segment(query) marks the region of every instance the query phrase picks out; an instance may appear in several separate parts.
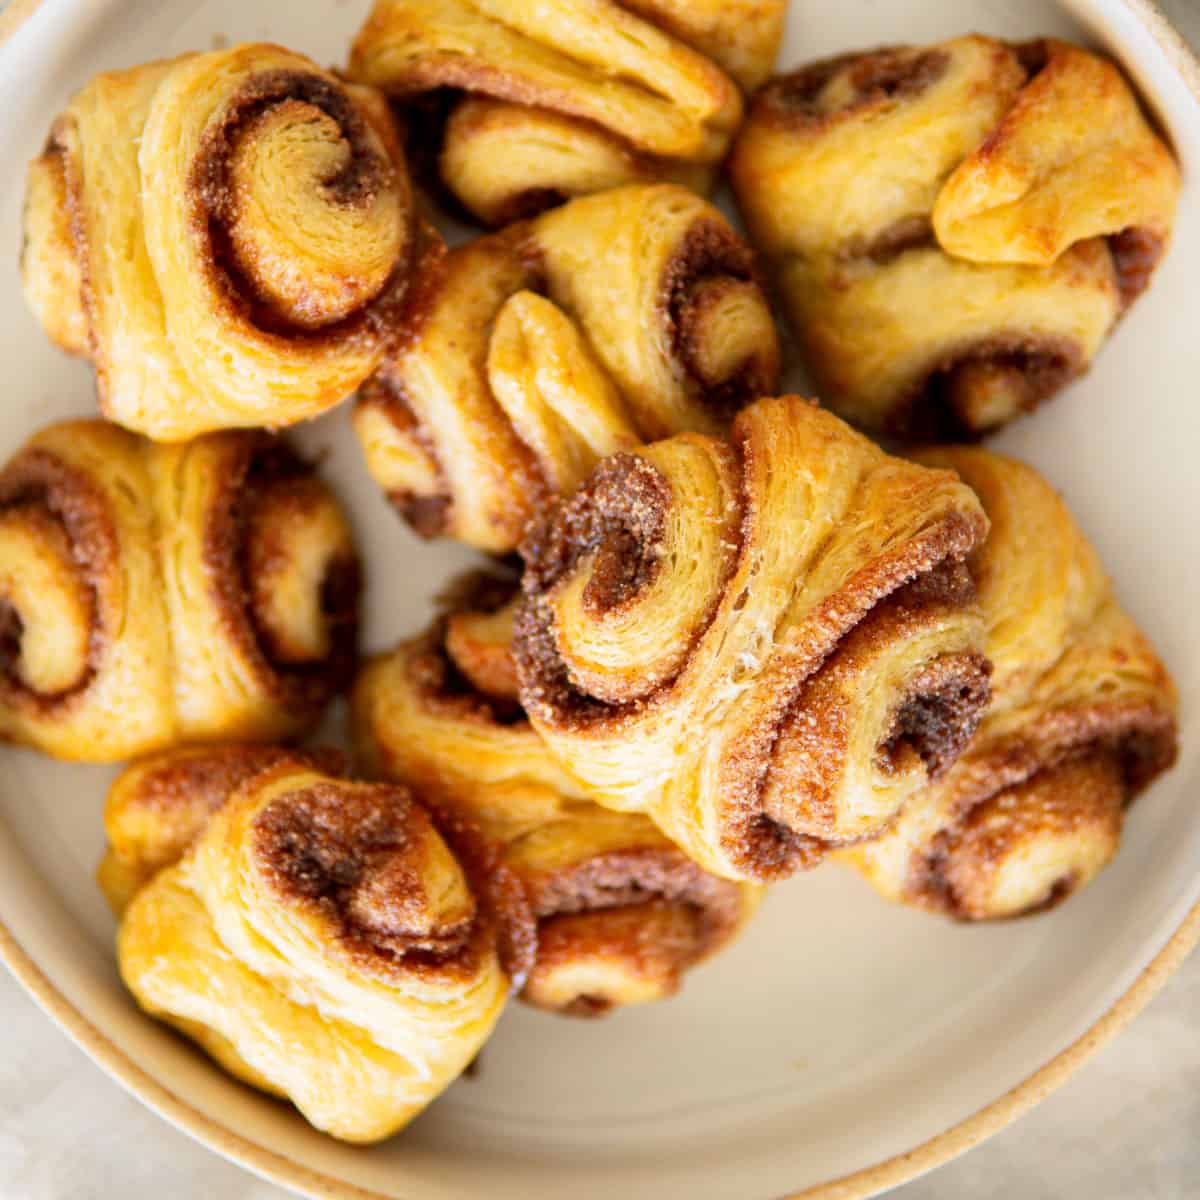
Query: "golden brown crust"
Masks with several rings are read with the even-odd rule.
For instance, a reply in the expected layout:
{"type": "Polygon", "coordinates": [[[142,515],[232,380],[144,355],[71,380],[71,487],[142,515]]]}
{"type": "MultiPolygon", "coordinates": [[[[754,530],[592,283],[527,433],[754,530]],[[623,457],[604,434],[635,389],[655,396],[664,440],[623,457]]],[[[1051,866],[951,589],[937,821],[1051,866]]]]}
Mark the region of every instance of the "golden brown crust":
{"type": "Polygon", "coordinates": [[[279,440],[261,432],[212,435],[182,447],[158,446],[99,421],[66,423],[43,430],[0,472],[0,610],[0,736],[29,743],[59,757],[108,762],[146,753],[176,741],[237,737],[255,740],[304,732],[351,675],[356,654],[359,565],[345,517],[323,482],[279,440]]]}
{"type": "Polygon", "coordinates": [[[743,111],[738,85],[752,90],[769,72],[782,34],[783,0],[683,3],[672,0],[591,0],[587,5],[558,0],[533,13],[510,0],[485,5],[469,0],[378,0],[351,48],[350,75],[389,93],[407,106],[413,152],[456,206],[493,228],[530,216],[566,199],[624,184],[662,179],[708,188],[743,111]]]}
{"type": "Polygon", "coordinates": [[[928,904],[962,920],[983,920],[1036,914],[1056,906],[1088,882],[1116,851],[1120,839],[1124,810],[1124,786],[1119,767],[1111,756],[1101,753],[1092,761],[1071,758],[1057,766],[1034,772],[1019,784],[1000,790],[969,809],[955,826],[939,831],[929,852],[909,881],[910,894],[928,899],[928,904]],[[997,881],[1007,866],[1032,846],[1054,848],[1058,840],[1064,843],[1049,867],[1041,863],[1032,896],[1023,888],[1017,904],[998,894],[997,881]]]}
{"type": "Polygon", "coordinates": [[[470,608],[448,611],[445,620],[444,642],[446,655],[474,689],[495,700],[515,705],[518,700],[518,684],[515,661],[511,653],[512,621],[515,610],[515,581],[503,581],[508,594],[493,606],[489,603],[490,597],[476,593],[475,602],[470,608]]]}
{"type": "Polygon", "coordinates": [[[619,963],[627,979],[639,983],[658,998],[673,995],[680,986],[682,970],[702,955],[703,940],[696,911],[688,905],[656,899],[616,907],[556,915],[539,922],[539,955],[523,994],[540,1007],[553,1008],[567,1016],[596,1017],[609,1013],[615,1001],[600,989],[593,992],[579,990],[563,1005],[557,980],[562,974],[576,972],[582,959],[608,964],[619,963]]]}
{"type": "MultiPolygon", "coordinates": [[[[192,752],[171,751],[144,761],[130,772],[136,785],[135,794],[120,796],[122,814],[131,810],[171,819],[182,809],[211,814],[241,784],[267,768],[284,760],[307,761],[315,767],[337,774],[342,774],[338,751],[320,751],[314,756],[273,746],[227,745],[216,751],[203,747],[192,752]]],[[[113,830],[108,829],[109,840],[113,842],[113,830]]]]}
{"type": "Polygon", "coordinates": [[[28,302],[50,338],[65,352],[85,358],[91,352],[89,323],[84,305],[84,268],[73,251],[80,231],[80,215],[73,200],[77,188],[71,177],[72,163],[55,123],[40,156],[30,165],[22,221],[23,233],[20,260],[22,283],[28,302]]]}
{"type": "Polygon", "coordinates": [[[323,773],[318,756],[271,748],[233,746],[177,750],[128,769],[115,783],[105,818],[114,840],[100,876],[107,890],[113,862],[129,861],[131,847],[139,851],[142,871],[132,884],[117,936],[122,976],[142,1006],[194,1039],[233,1074],[293,1101],[314,1125],[348,1141],[374,1141],[402,1127],[477,1055],[501,1010],[506,984],[496,957],[496,927],[478,907],[457,861],[407,789],[396,784],[363,784],[323,773]]]}
{"type": "Polygon", "coordinates": [[[453,250],[424,293],[419,319],[402,325],[402,341],[362,391],[353,419],[370,470],[402,515],[424,536],[447,534],[498,554],[514,550],[530,517],[553,495],[569,494],[601,457],[681,430],[717,430],[743,404],[773,390],[780,370],[776,333],[750,250],[714,208],[678,186],[629,186],[584,199],[453,250]]]}
{"type": "Polygon", "coordinates": [[[1100,564],[1060,499],[1032,470],[1015,461],[977,449],[950,448],[923,456],[924,460],[955,468],[977,492],[992,521],[992,534],[970,561],[989,630],[986,651],[995,664],[992,702],[973,739],[950,769],[910,802],[893,827],[875,843],[853,848],[845,855],[885,896],[971,920],[1013,916],[1050,907],[1090,881],[1117,849],[1123,808],[1176,759],[1177,745],[1176,694],[1162,662],[1115,600],[1100,564]]]}
{"type": "Polygon", "coordinates": [[[922,439],[978,436],[1033,408],[1085,371],[1113,324],[1148,283],[1169,239],[1180,178],[1171,154],[1146,121],[1127,81],[1109,61],[1052,39],[1014,45],[976,35],[926,47],[890,47],[816,63],[773,81],[757,95],[730,161],[735,191],[754,240],[775,269],[779,290],[825,399],[843,416],[873,431],[922,439]]]}
{"type": "MultiPolygon", "coordinates": [[[[586,802],[570,779],[555,766],[513,701],[478,691],[467,676],[480,657],[470,633],[488,618],[484,611],[457,609],[425,635],[368,665],[355,688],[355,728],[364,757],[380,774],[412,783],[435,809],[440,829],[480,882],[479,889],[506,932],[506,958],[527,1002],[573,1015],[597,1015],[619,1004],[641,1002],[674,993],[684,970],[731,939],[756,902],[755,890],[715,878],[690,861],[643,817],[605,812],[586,802]],[[445,632],[457,617],[463,632],[451,642],[445,632]]],[[[513,584],[475,577],[458,591],[503,613],[513,584]]]]}
{"type": "Polygon", "coordinates": [[[399,145],[382,102],[367,89],[345,84],[303,57],[269,45],[248,45],[97,76],[73,99],[29,173],[23,266],[26,295],[49,334],[67,349],[93,357],[101,407],[114,421],[171,442],[218,428],[290,424],[323,411],[352,391],[373,369],[405,307],[430,234],[417,216],[399,145]]]}
{"type": "Polygon", "coordinates": [[[988,694],[981,624],[961,564],[982,538],[987,524],[973,497],[949,476],[914,474],[808,402],[792,397],[752,404],[736,418],[730,443],[688,434],[603,462],[582,489],[534,527],[522,550],[527,565],[514,642],[523,704],[555,755],[603,804],[648,814],[705,868],[732,878],[770,879],[816,862],[827,847],[877,833],[930,772],[943,770],[972,731],[988,694]]]}
{"type": "Polygon", "coordinates": [[[716,378],[707,373],[713,315],[735,291],[755,292],[761,282],[752,250],[723,219],[701,218],[690,226],[667,263],[662,279],[663,307],[675,354],[685,370],[706,393],[706,402],[718,411],[732,413],[749,400],[772,393],[778,380],[778,357],[767,348],[756,347],[732,370],[727,366],[716,378]]]}
{"type": "Polygon", "coordinates": [[[914,384],[888,419],[886,431],[895,436],[925,441],[973,438],[995,423],[997,412],[1006,417],[1029,413],[1088,368],[1079,345],[1065,337],[1006,334],[976,339],[969,347],[958,347],[932,363],[926,378],[914,384]]]}
{"type": "Polygon", "coordinates": [[[419,536],[430,539],[443,535],[450,530],[452,500],[448,483],[437,459],[432,442],[404,397],[401,382],[382,373],[370,377],[358,392],[355,408],[355,428],[367,458],[368,466],[384,486],[389,502],[419,536]],[[425,490],[421,493],[414,487],[394,486],[373,446],[385,437],[411,445],[420,464],[427,467],[424,480],[425,490]],[[375,433],[376,421],[381,433],[375,433]]]}
{"type": "MultiPolygon", "coordinates": [[[[344,88],[332,79],[288,69],[267,70],[248,78],[204,132],[199,151],[192,165],[187,185],[195,197],[198,231],[212,239],[212,254],[206,265],[232,309],[261,306],[254,324],[284,332],[291,321],[297,329],[315,330],[351,314],[336,306],[331,309],[320,293],[300,291],[282,311],[276,308],[282,297],[268,291],[273,281],[257,257],[252,241],[239,245],[239,220],[246,195],[233,176],[232,166],[243,142],[263,135],[262,123],[278,119],[276,105],[294,106],[298,117],[304,118],[306,109],[323,113],[338,126],[349,150],[344,167],[321,182],[330,203],[347,210],[364,208],[384,190],[394,186],[394,168],[367,137],[368,124],[344,88]]],[[[343,283],[348,291],[361,291],[352,278],[343,283]]],[[[379,291],[363,297],[368,304],[379,291]]]]}
{"type": "MultiPolygon", "coordinates": [[[[879,660],[899,638],[917,636],[943,612],[974,604],[974,589],[962,561],[951,561],[920,575],[881,601],[843,640],[819,671],[804,683],[780,725],[757,801],[764,814],[782,828],[802,831],[807,837],[842,842],[878,833],[877,822],[855,832],[842,827],[838,807],[838,787],[845,757],[854,752],[851,696],[854,689],[870,686],[879,660]]],[[[878,768],[886,774],[912,770],[915,755],[930,780],[939,778],[959,756],[977,727],[989,697],[990,664],[982,654],[960,653],[934,657],[913,672],[895,703],[877,749],[878,768]]]]}
{"type": "Polygon", "coordinates": [[[97,422],[56,425],[35,435],[0,473],[0,599],[7,610],[5,660],[0,677],[0,737],[27,743],[64,758],[110,761],[165,742],[173,734],[170,695],[165,673],[165,623],[154,573],[152,540],[139,501],[146,497],[147,482],[136,438],[97,422]]]}
{"type": "Polygon", "coordinates": [[[576,567],[581,559],[595,556],[595,566],[582,597],[585,608],[594,617],[627,605],[656,578],[661,564],[660,549],[672,496],[668,481],[648,460],[634,454],[619,454],[603,460],[582,487],[556,509],[555,520],[535,523],[522,550],[530,583],[527,590],[544,593],[559,578],[576,567]]]}

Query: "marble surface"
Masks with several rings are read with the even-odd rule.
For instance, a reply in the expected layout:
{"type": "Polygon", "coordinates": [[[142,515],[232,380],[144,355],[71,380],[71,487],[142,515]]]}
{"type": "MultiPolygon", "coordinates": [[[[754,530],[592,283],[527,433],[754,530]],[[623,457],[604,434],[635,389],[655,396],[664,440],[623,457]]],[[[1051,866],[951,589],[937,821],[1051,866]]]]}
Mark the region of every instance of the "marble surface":
{"type": "MultiPolygon", "coordinates": [[[[1180,1200],[1200,1194],[1200,956],[1195,954],[1131,1027],[1031,1114],[959,1159],[890,1193],[897,1200],[1009,1200],[1180,1200]]],[[[160,1120],[123,1091],[60,1033],[7,974],[0,970],[0,1027],[4,1032],[4,1050],[0,1057],[0,1196],[7,1200],[96,1200],[156,1194],[178,1200],[282,1200],[286,1193],[232,1166],[160,1120]]],[[[1164,0],[1162,6],[1194,45],[1200,45],[1200,0],[1164,0]]]]}

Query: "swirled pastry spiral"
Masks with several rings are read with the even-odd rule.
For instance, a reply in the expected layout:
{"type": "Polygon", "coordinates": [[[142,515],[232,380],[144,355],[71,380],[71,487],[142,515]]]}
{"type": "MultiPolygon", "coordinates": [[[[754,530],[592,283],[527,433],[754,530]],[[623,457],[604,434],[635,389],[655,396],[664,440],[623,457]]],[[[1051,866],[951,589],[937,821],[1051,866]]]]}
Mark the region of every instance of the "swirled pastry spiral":
{"type": "Polygon", "coordinates": [[[1046,908],[1087,884],[1117,851],[1126,805],[1176,758],[1176,693],[1164,666],[1115,597],[1096,554],[1055,492],[1030,467],[984,450],[954,447],[921,455],[924,462],[955,469],[977,493],[992,523],[988,539],[969,561],[988,628],[986,650],[994,665],[992,703],[971,743],[943,777],[910,801],[891,830],[876,841],[843,853],[884,896],[970,920],[1009,917],[1046,908]]]}
{"type": "Polygon", "coordinates": [[[946,770],[974,730],[988,695],[982,621],[964,561],[985,535],[987,521],[973,494],[953,474],[893,459],[828,412],[796,396],[750,404],[735,418],[731,439],[685,434],[604,460],[584,485],[533,528],[522,550],[527,567],[514,644],[522,705],[558,760],[604,806],[644,813],[705,869],[730,878],[775,879],[817,860],[826,847],[877,835],[913,793],[946,770]]]}
{"type": "Polygon", "coordinates": [[[477,904],[467,877],[423,810],[402,785],[352,782],[323,772],[311,756],[261,748],[172,751],[131,768],[115,785],[105,816],[114,845],[100,873],[121,913],[117,944],[121,976],[143,1009],[182,1030],[235,1077],[292,1101],[313,1126],[350,1142],[372,1142],[399,1130],[452,1082],[477,1054],[502,1010],[509,983],[498,958],[494,922],[477,904]]]}
{"type": "Polygon", "coordinates": [[[99,420],[57,424],[37,433],[0,472],[0,737],[28,744],[57,757],[92,762],[119,761],[181,740],[264,739],[297,735],[308,729],[354,670],[360,568],[346,518],[324,483],[278,439],[264,433],[226,432],[175,445],[158,445],[99,420]]]}
{"type": "Polygon", "coordinates": [[[120,918],[134,897],[158,872],[177,863],[204,830],[213,814],[235,789],[261,772],[281,764],[306,765],[330,775],[345,775],[343,755],[330,748],[306,752],[266,744],[232,744],[177,747],[142,759],[125,768],[111,786],[104,809],[105,853],[97,871],[97,880],[114,914],[120,918]]]}
{"type": "Polygon", "coordinates": [[[424,249],[437,236],[417,221],[400,148],[384,100],[369,89],[344,84],[303,57],[270,45],[246,45],[100,75],[76,95],[54,126],[45,149],[29,168],[22,272],[27,299],[49,335],[65,349],[94,360],[101,409],[109,418],[159,441],[177,441],[218,428],[288,425],[326,410],[356,388],[378,363],[424,249]]]}
{"type": "Polygon", "coordinates": [[[603,455],[684,430],[716,431],[739,405],[775,389],[779,368],[778,344],[770,310],[756,279],[752,253],[715,208],[683,188],[666,185],[634,185],[579,199],[538,218],[452,250],[402,344],[363,389],[353,418],[370,471],[416,530],[427,536],[446,534],[497,554],[514,550],[528,520],[551,496],[569,493],[603,455]]]}
{"type": "Polygon", "coordinates": [[[1115,64],[1054,39],[1015,46],[973,35],[925,48],[887,49],[829,60],[777,79],[760,92],[730,160],[734,187],[753,239],[774,266],[779,289],[824,399],[842,416],[869,430],[922,437],[985,433],[1033,407],[1087,368],[1115,321],[1146,286],[1169,238],[1180,181],[1174,159],[1140,112],[1137,98],[1115,64]]]}
{"type": "Polygon", "coordinates": [[[563,199],[628,183],[666,179],[707,190],[743,113],[739,85],[753,90],[771,70],[782,32],[784,0],[556,0],[533,7],[518,0],[379,0],[353,45],[349,75],[417,107],[413,120],[426,155],[436,155],[439,180],[476,219],[495,227],[531,215],[563,199]]]}
{"type": "Polygon", "coordinates": [[[492,878],[515,894],[520,916],[535,925],[534,958],[521,994],[530,1004],[574,1015],[598,1015],[615,1006],[657,1000],[677,991],[684,971],[729,941],[757,904],[759,888],[716,878],[695,865],[644,816],[607,810],[589,802],[577,784],[557,766],[517,706],[515,670],[508,652],[513,606],[494,611],[458,611],[427,633],[372,661],[361,674],[354,693],[357,741],[373,772],[412,784],[452,831],[451,845],[474,843],[492,878]]]}

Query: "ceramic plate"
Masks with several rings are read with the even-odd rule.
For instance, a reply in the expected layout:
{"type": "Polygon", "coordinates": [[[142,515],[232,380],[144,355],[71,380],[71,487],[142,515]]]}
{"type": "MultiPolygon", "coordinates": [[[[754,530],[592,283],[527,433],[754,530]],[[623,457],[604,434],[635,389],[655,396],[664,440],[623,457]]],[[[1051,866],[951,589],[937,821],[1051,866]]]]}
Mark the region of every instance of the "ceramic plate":
{"type": "MultiPolygon", "coordinates": [[[[1113,572],[1120,594],[1173,668],[1183,696],[1183,753],[1179,766],[1136,805],[1117,861],[1091,888],[1048,917],[977,929],[887,905],[855,876],[833,865],[775,888],[741,941],[691,976],[678,999],[591,1023],[555,1019],[512,1004],[484,1054],[479,1075],[459,1082],[403,1135],[371,1151],[342,1146],[311,1130],[291,1109],[230,1081],[184,1042],[141,1016],[120,986],[112,955],[113,922],[93,883],[109,769],[66,766],[18,749],[0,749],[0,915],[5,959],[52,1015],[112,1073],[168,1119],[253,1170],[313,1195],[443,1200],[454,1197],[597,1200],[615,1195],[747,1200],[806,1191],[841,1197],[866,1195],[948,1158],[1032,1105],[1139,1008],[1197,938],[1200,876],[1200,616],[1200,563],[1192,521],[1200,506],[1195,280],[1200,272],[1200,114],[1194,62],[1154,11],[1139,0],[1056,4],[1031,0],[873,0],[869,3],[793,0],[781,66],[878,43],[928,41],[974,29],[1019,39],[1045,33],[1085,39],[1118,55],[1136,78],[1184,162],[1186,181],[1175,243],[1148,295],[1131,311],[1087,378],[995,443],[1037,465],[1064,493],[1113,572]]],[[[0,460],[48,420],[93,411],[89,369],[55,352],[22,304],[16,269],[23,169],[69,94],[96,71],[242,40],[275,39],[330,64],[342,61],[368,0],[18,0],[0,22],[12,35],[0,51],[0,161],[6,180],[0,203],[0,353],[7,389],[0,415],[0,460]]],[[[366,475],[343,408],[301,431],[305,445],[328,452],[328,469],[353,510],[369,564],[367,649],[380,650],[425,623],[432,594],[471,555],[456,546],[420,544],[391,514],[366,475]]]]}

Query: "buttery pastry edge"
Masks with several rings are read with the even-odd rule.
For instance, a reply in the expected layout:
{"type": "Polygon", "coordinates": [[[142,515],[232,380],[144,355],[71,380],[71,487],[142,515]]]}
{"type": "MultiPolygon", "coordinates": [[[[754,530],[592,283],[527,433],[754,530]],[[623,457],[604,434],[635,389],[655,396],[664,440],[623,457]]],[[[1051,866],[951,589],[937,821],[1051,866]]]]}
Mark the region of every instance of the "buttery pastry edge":
{"type": "Polygon", "coordinates": [[[973,732],[987,699],[989,665],[983,653],[983,621],[964,561],[985,536],[988,522],[973,493],[952,474],[892,458],[814,403],[793,396],[759,401],[738,413],[729,439],[685,434],[604,460],[572,498],[561,501],[532,529],[522,548],[526,566],[514,640],[522,705],[556,757],[604,806],[645,813],[705,869],[730,878],[771,880],[815,864],[829,847],[877,835],[929,777],[944,773],[973,732]]]}
{"type": "Polygon", "coordinates": [[[1087,369],[1115,323],[1147,285],[1169,239],[1181,179],[1171,153],[1154,132],[1119,69],[1107,59],[1049,38],[1014,46],[975,34],[927,47],[898,47],[841,56],[785,74],[759,91],[731,156],[731,180],[753,241],[773,269],[778,291],[824,401],[843,416],[871,432],[930,439],[984,434],[1032,408],[1087,369]]]}
{"type": "Polygon", "coordinates": [[[558,0],[532,7],[520,0],[378,0],[351,47],[349,77],[382,89],[405,107],[413,159],[429,161],[425,172],[481,223],[496,227],[533,214],[563,199],[629,183],[669,180],[707,191],[744,111],[740,87],[751,90],[769,74],[780,42],[785,0],[558,0]]]}
{"type": "Polygon", "coordinates": [[[532,1005],[574,1015],[596,1016],[614,1007],[660,999],[677,991],[685,971],[732,940],[758,903],[760,888],[717,878],[693,863],[644,816],[610,811],[590,802],[578,784],[556,764],[517,704],[515,666],[511,658],[512,585],[493,580],[462,590],[452,611],[426,633],[369,662],[354,691],[355,737],[368,772],[411,784],[438,815],[453,847],[470,846],[497,888],[509,889],[508,913],[517,905],[532,928],[536,950],[521,995],[532,1005]]]}
{"type": "Polygon", "coordinates": [[[343,1140],[364,1143],[387,1137],[408,1123],[473,1061],[501,1013],[510,982],[499,957],[496,923],[477,902],[468,876],[406,787],[350,781],[331,771],[329,758],[257,745],[175,750],[133,765],[115,782],[104,815],[110,846],[99,877],[119,918],[117,953],[122,978],[144,1010],[181,1030],[238,1079],[292,1101],[312,1125],[343,1140]]]}
{"type": "Polygon", "coordinates": [[[332,491],[281,439],[256,430],[211,434],[180,445],[158,445],[109,423],[95,420],[60,423],[36,433],[0,472],[0,738],[22,742],[61,758],[90,762],[114,762],[185,740],[267,740],[301,735],[315,724],[328,701],[350,681],[356,657],[360,564],[348,521],[332,491]]]}
{"type": "Polygon", "coordinates": [[[21,271],[27,301],[50,337],[64,349],[93,361],[101,411],[112,420],[160,441],[175,441],[220,428],[288,425],[325,411],[355,389],[378,363],[437,236],[416,214],[406,168],[386,102],[373,90],[346,84],[303,57],[275,46],[250,44],[98,75],[76,95],[55,123],[43,153],[29,165],[21,271]]]}
{"type": "Polygon", "coordinates": [[[448,535],[497,554],[514,550],[528,521],[556,495],[569,493],[604,455],[685,430],[718,431],[742,404],[777,390],[779,353],[773,318],[758,282],[753,254],[716,208],[681,187],[664,185],[631,185],[573,201],[536,219],[457,247],[425,278],[422,300],[400,343],[361,391],[353,421],[371,473],[412,526],[424,536],[448,535]]]}
{"type": "Polygon", "coordinates": [[[987,626],[985,651],[994,664],[991,704],[971,742],[943,777],[912,798],[892,828],[877,840],[842,853],[883,896],[969,920],[1009,917],[1048,908],[1088,884],[1117,851],[1126,807],[1139,793],[1174,762],[1177,750],[1177,691],[1153,648],[1116,599],[1098,557],[1056,492],[1028,466],[980,448],[952,447],[921,454],[921,462],[953,469],[974,489],[991,521],[991,532],[969,561],[987,626]]]}

